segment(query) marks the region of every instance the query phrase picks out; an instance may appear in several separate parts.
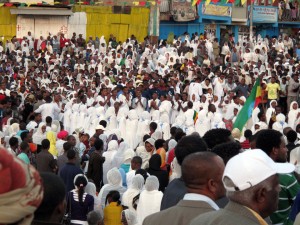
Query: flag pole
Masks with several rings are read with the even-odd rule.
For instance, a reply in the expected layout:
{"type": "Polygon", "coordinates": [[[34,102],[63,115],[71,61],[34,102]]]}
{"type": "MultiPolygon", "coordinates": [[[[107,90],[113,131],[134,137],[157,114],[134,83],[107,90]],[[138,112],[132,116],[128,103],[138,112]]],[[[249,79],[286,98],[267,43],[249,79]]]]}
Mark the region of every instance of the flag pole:
{"type": "Polygon", "coordinates": [[[250,41],[252,41],[253,35],[253,4],[254,0],[251,0],[250,11],[250,41]]]}

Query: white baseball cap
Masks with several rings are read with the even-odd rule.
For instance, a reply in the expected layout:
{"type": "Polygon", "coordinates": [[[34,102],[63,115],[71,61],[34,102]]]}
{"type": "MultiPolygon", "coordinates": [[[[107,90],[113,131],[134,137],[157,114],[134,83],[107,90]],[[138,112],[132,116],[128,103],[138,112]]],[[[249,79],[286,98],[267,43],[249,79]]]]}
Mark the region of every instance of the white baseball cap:
{"type": "Polygon", "coordinates": [[[272,160],[265,152],[259,149],[255,149],[253,150],[249,150],[239,154],[230,159],[227,164],[224,171],[223,178],[224,187],[229,191],[240,191],[245,190],[258,184],[275,174],[281,174],[292,173],[295,169],[295,165],[288,163],[277,163],[272,160]],[[225,177],[230,178],[235,186],[233,187],[226,186],[224,182],[225,177]]]}
{"type": "Polygon", "coordinates": [[[101,130],[105,131],[106,130],[102,125],[98,125],[95,129],[96,130],[101,130]]]}

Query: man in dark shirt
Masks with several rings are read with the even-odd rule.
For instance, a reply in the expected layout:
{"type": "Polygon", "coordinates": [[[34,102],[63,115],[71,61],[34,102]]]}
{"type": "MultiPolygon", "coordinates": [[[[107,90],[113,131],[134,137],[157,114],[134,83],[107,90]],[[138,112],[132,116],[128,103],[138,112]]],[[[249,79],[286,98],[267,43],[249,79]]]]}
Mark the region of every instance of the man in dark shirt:
{"type": "Polygon", "coordinates": [[[99,192],[103,182],[102,183],[103,175],[103,164],[105,160],[106,159],[102,156],[103,146],[103,141],[100,139],[96,139],[94,145],[95,149],[96,150],[91,153],[91,156],[89,160],[89,163],[87,175],[88,178],[93,180],[97,189],[98,193],[99,192]]]}
{"type": "Polygon", "coordinates": [[[41,152],[38,153],[36,157],[37,170],[40,172],[54,172],[55,170],[56,169],[52,167],[57,163],[54,163],[55,160],[52,154],[48,152],[48,151],[50,147],[50,143],[48,139],[45,139],[41,141],[42,148],[41,152]]]}
{"type": "Polygon", "coordinates": [[[79,174],[83,174],[83,172],[79,167],[75,165],[76,161],[76,152],[72,149],[68,151],[67,154],[68,161],[64,167],[60,170],[59,175],[62,179],[63,180],[66,187],[66,192],[68,192],[74,189],[75,188],[74,183],[73,181],[75,176],[79,174]]]}

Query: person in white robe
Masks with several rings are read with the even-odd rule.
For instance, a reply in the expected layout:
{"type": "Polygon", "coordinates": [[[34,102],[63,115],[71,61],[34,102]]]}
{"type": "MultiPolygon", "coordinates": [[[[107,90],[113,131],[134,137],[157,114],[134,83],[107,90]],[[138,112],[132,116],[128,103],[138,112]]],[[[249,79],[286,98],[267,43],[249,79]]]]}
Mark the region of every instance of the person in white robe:
{"type": "Polygon", "coordinates": [[[160,114],[160,118],[164,116],[166,117],[164,118],[168,118],[168,120],[164,122],[169,123],[170,123],[170,116],[171,112],[172,104],[171,102],[167,100],[166,96],[161,96],[161,103],[159,109],[160,114]]]}
{"type": "Polygon", "coordinates": [[[277,106],[277,102],[276,100],[272,100],[271,102],[270,100],[270,107],[267,109],[266,114],[266,122],[268,125],[272,116],[273,113],[274,115],[275,111],[275,107],[277,106]]]}
{"type": "Polygon", "coordinates": [[[102,209],[103,211],[106,205],[105,204],[106,197],[109,192],[113,190],[119,192],[121,197],[126,190],[127,189],[122,186],[122,178],[121,174],[117,168],[111,168],[107,173],[107,184],[106,184],[102,187],[98,196],[98,199],[100,200],[102,209]]]}
{"type": "Polygon", "coordinates": [[[126,206],[132,212],[136,214],[136,208],[138,204],[138,200],[134,205],[133,199],[139,195],[143,189],[144,185],[144,181],[145,183],[143,176],[139,174],[137,174],[132,178],[131,185],[128,185],[128,188],[124,193],[122,197],[122,205],[126,206]]]}
{"type": "Polygon", "coordinates": [[[42,140],[46,139],[46,124],[43,122],[42,121],[39,125],[37,130],[36,133],[33,134],[32,139],[33,143],[37,145],[41,145],[42,140]]]}
{"type": "Polygon", "coordinates": [[[221,128],[226,129],[225,123],[223,121],[222,115],[219,113],[215,113],[211,123],[211,129],[217,129],[221,128]]]}
{"type": "Polygon", "coordinates": [[[111,140],[108,144],[108,148],[106,152],[103,153],[103,157],[105,157],[105,162],[103,164],[103,183],[106,184],[107,184],[108,181],[107,176],[107,172],[114,167],[113,163],[113,159],[115,155],[117,152],[119,145],[118,147],[118,142],[115,140],[111,140]]]}
{"type": "Polygon", "coordinates": [[[282,133],[283,133],[283,129],[287,127],[288,127],[288,125],[285,121],[286,117],[285,118],[284,114],[281,113],[277,115],[276,118],[276,122],[272,125],[272,129],[276,130],[282,133]]]}
{"type": "Polygon", "coordinates": [[[193,133],[194,131],[195,133],[195,129],[194,122],[193,118],[187,118],[185,124],[186,128],[185,131],[186,135],[189,135],[193,133]]]}
{"type": "Polygon", "coordinates": [[[201,138],[202,137],[203,137],[205,133],[209,130],[210,130],[211,125],[210,120],[207,116],[207,111],[203,109],[204,110],[201,110],[198,114],[198,120],[196,121],[195,128],[196,132],[198,132],[201,138]]]}
{"type": "Polygon", "coordinates": [[[142,139],[145,134],[149,134],[150,132],[150,130],[149,125],[151,121],[151,117],[149,112],[147,111],[143,111],[140,115],[140,119],[139,119],[137,131],[138,138],[141,142],[142,140],[142,139]]]}
{"type": "Polygon", "coordinates": [[[138,207],[137,205],[137,211],[138,225],[142,225],[144,219],[148,216],[152,214],[160,211],[161,199],[162,201],[163,193],[159,191],[158,190],[159,186],[159,182],[157,177],[155,176],[149,176],[146,181],[145,184],[145,190],[142,191],[140,195],[138,207]]]}
{"type": "Polygon", "coordinates": [[[200,84],[200,78],[196,78],[195,82],[190,83],[189,90],[189,100],[192,101],[198,101],[200,100],[200,96],[203,94],[201,82],[200,84]]]}
{"type": "Polygon", "coordinates": [[[296,127],[299,122],[300,111],[299,108],[298,103],[295,101],[293,101],[290,105],[290,110],[288,114],[288,126],[295,130],[296,127]]]}
{"type": "Polygon", "coordinates": [[[163,139],[166,140],[170,139],[171,136],[170,131],[170,127],[169,118],[167,114],[163,114],[160,118],[160,123],[157,125],[160,126],[161,131],[163,135],[163,139]]]}
{"type": "Polygon", "coordinates": [[[124,138],[126,142],[130,148],[134,149],[138,146],[139,142],[138,138],[136,134],[136,133],[138,126],[138,115],[136,111],[137,110],[130,110],[128,114],[128,118],[126,121],[126,135],[124,138]]]}
{"type": "Polygon", "coordinates": [[[121,142],[116,153],[113,158],[113,163],[112,161],[113,167],[119,168],[122,165],[124,157],[124,152],[125,154],[126,149],[128,149],[128,145],[125,142],[121,142]]]}
{"type": "Polygon", "coordinates": [[[86,193],[92,195],[94,198],[94,210],[100,211],[101,209],[101,203],[100,199],[98,199],[96,192],[96,187],[94,183],[90,182],[88,182],[88,183],[85,188],[86,189],[84,189],[86,193]]]}

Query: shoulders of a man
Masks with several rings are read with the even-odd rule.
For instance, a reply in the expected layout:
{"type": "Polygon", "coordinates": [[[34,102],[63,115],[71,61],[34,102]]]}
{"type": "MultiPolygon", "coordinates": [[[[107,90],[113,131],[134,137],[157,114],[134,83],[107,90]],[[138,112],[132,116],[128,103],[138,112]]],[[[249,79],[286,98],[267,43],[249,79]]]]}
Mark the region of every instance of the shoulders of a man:
{"type": "Polygon", "coordinates": [[[256,218],[251,212],[241,205],[236,205],[235,203],[233,207],[232,208],[232,204],[228,204],[224,209],[222,209],[215,211],[205,213],[200,215],[193,220],[190,224],[193,225],[228,225],[230,220],[230,224],[234,224],[253,225],[258,225],[260,224],[258,220],[256,218]]]}
{"type": "Polygon", "coordinates": [[[145,225],[160,224],[163,220],[165,225],[189,224],[192,220],[200,214],[209,212],[214,210],[208,203],[201,201],[199,201],[181,200],[178,204],[174,206],[156,213],[149,216],[144,219],[143,225],[145,225]]]}

